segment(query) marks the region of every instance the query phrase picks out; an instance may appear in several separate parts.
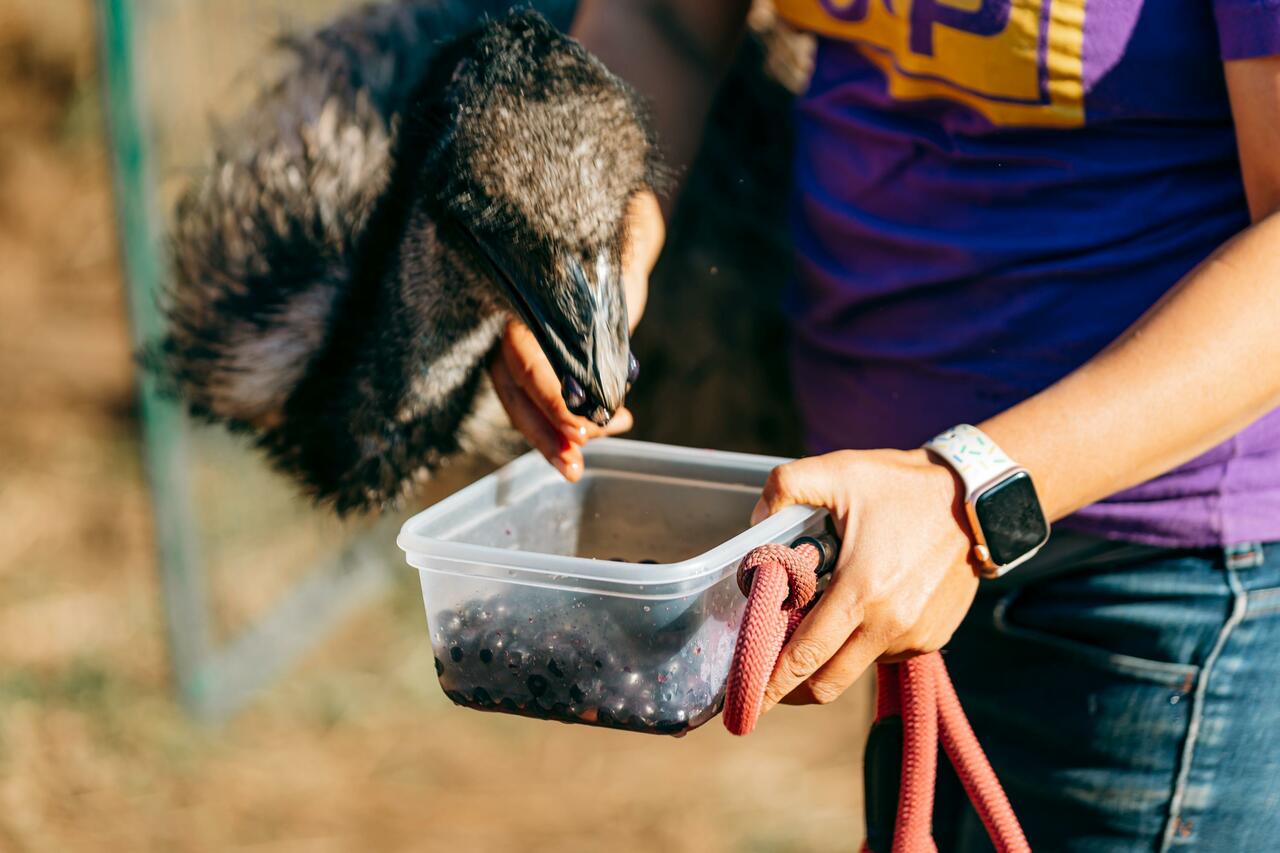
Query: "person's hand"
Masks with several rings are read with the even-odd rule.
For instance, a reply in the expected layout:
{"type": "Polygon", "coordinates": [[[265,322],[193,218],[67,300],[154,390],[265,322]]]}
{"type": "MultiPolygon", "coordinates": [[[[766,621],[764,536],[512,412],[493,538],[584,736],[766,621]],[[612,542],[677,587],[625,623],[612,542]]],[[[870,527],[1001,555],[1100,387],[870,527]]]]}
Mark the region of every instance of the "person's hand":
{"type": "Polygon", "coordinates": [[[799,460],[775,468],[751,517],[754,524],[789,504],[805,504],[828,509],[842,538],[842,548],[830,585],[800,625],[780,655],[765,694],[764,711],[781,701],[791,704],[828,703],[837,698],[876,661],[893,661],[937,650],[949,640],[973,601],[978,581],[959,480],[948,467],[931,459],[924,450],[906,451],[841,451],[799,460]]]}
{"type": "MultiPolygon", "coordinates": [[[[514,427],[570,481],[577,481],[582,475],[583,459],[580,447],[593,437],[623,433],[633,426],[633,417],[626,408],[620,409],[606,427],[601,428],[587,419],[571,413],[562,398],[560,382],[532,333],[523,323],[513,319],[508,324],[497,352],[490,363],[490,372],[495,390],[514,427]]],[[[664,223],[657,199],[653,193],[646,191],[635,196],[628,214],[628,231],[623,260],[623,274],[629,321],[633,331],[642,314],[647,299],[648,277],[660,251],[665,234],[664,223]]]]}

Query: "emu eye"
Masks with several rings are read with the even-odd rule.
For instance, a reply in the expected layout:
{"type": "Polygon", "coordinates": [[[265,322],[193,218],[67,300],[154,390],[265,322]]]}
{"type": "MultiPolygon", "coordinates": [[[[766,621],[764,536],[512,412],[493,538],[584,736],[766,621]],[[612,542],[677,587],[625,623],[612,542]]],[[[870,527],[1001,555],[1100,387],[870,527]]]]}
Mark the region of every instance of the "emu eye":
{"type": "Polygon", "coordinates": [[[638,378],[640,374],[640,366],[638,361],[633,352],[629,352],[628,357],[627,382],[634,383],[638,378]]]}

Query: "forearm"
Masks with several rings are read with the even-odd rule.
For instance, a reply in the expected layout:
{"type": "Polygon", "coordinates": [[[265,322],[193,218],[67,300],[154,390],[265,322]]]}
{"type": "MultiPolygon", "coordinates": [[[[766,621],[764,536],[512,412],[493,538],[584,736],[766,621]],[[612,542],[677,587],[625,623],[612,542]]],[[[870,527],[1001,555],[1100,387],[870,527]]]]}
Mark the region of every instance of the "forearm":
{"type": "Polygon", "coordinates": [[[1159,475],[1223,441],[1280,404],[1280,215],[1272,214],[1237,236],[1182,280],[1111,346],[1055,385],[980,425],[1014,458],[1031,470],[1048,517],[1055,520],[1099,499],[1159,475]]]}
{"type": "MultiPolygon", "coordinates": [[[[583,0],[571,32],[617,74],[629,82],[649,102],[663,157],[678,179],[684,175],[696,152],[715,91],[744,31],[748,0],[583,0]]],[[[663,208],[669,216],[676,192],[663,199],[663,208]]]]}

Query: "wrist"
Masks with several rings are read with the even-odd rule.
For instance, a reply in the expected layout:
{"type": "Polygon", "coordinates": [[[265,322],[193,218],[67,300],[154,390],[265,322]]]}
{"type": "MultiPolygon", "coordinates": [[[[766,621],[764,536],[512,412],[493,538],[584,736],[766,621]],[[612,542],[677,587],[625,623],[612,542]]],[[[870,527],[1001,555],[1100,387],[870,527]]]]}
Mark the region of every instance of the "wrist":
{"type": "MultiPolygon", "coordinates": [[[[1077,453],[1055,445],[1065,435],[1062,430],[1041,430],[1020,417],[1023,404],[979,424],[978,427],[998,444],[1030,474],[1035,484],[1046,520],[1055,522],[1082,506],[1070,492],[1073,477],[1061,478],[1051,461],[1058,458],[1081,458],[1077,453]]],[[[1077,469],[1074,482],[1078,483],[1082,480],[1077,469]]]]}
{"type": "Polygon", "coordinates": [[[932,506],[937,506],[950,519],[951,527],[958,541],[963,543],[967,562],[973,565],[972,552],[974,535],[965,506],[966,488],[962,479],[955,470],[924,448],[909,451],[917,459],[928,480],[932,506]]]}
{"type": "Polygon", "coordinates": [[[1048,540],[1050,528],[1030,472],[1010,455],[1003,446],[983,430],[967,424],[959,424],[930,440],[924,447],[933,457],[953,471],[959,480],[963,512],[972,541],[972,557],[984,576],[998,577],[1031,559],[1048,540]]]}

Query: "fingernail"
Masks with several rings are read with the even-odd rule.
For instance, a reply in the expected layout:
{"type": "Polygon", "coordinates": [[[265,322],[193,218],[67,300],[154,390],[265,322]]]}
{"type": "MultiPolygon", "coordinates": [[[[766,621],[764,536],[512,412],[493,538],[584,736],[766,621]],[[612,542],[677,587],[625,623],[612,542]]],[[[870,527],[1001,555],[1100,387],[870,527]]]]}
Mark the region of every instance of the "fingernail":
{"type": "Polygon", "coordinates": [[[761,498],[754,507],[751,516],[751,521],[752,525],[758,524],[767,518],[769,515],[768,507],[763,498],[761,498]]]}
{"type": "Polygon", "coordinates": [[[582,464],[576,460],[572,460],[565,463],[562,471],[568,479],[575,482],[581,477],[582,471],[582,464]]]}
{"type": "Polygon", "coordinates": [[[566,424],[561,427],[563,433],[570,442],[579,445],[586,443],[588,436],[588,431],[586,426],[582,424],[566,424]]]}

